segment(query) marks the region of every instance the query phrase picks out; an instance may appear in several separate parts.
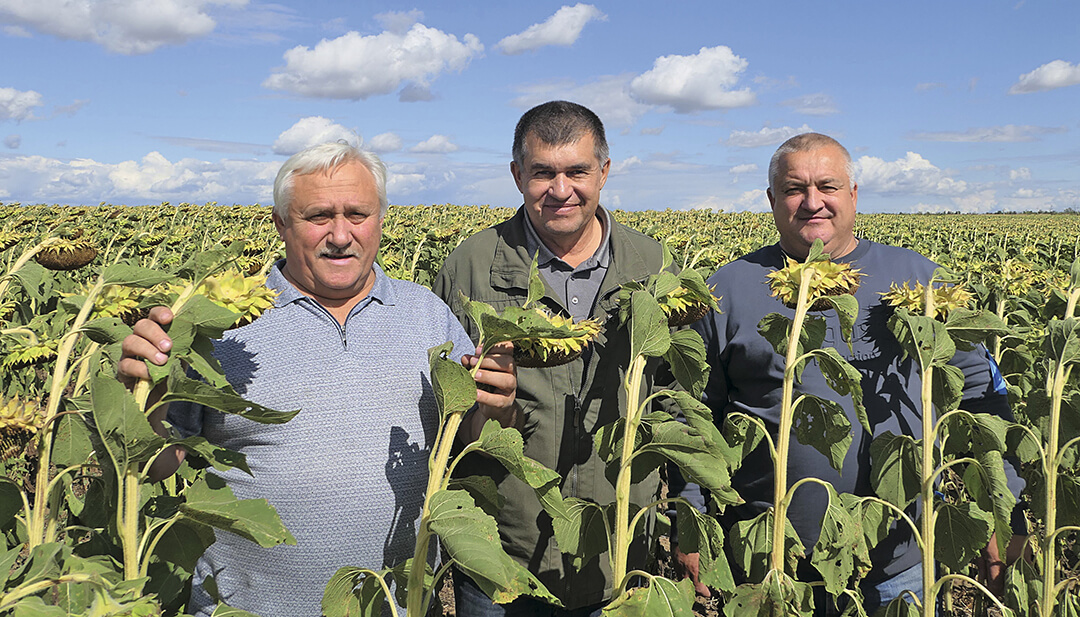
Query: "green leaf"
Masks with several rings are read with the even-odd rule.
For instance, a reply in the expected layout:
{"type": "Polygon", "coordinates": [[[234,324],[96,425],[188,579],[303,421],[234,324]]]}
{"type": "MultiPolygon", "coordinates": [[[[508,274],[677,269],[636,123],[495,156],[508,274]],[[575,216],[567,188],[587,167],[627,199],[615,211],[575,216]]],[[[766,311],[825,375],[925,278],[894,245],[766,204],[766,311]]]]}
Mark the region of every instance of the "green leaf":
{"type": "Polygon", "coordinates": [[[886,501],[900,508],[904,509],[918,497],[921,489],[921,442],[907,435],[895,435],[888,431],[873,440],[870,447],[871,461],[871,483],[876,494],[886,501]]]}
{"type": "Polygon", "coordinates": [[[207,278],[215,274],[237,259],[241,255],[246,243],[242,241],[234,241],[227,247],[202,251],[198,251],[182,265],[177,274],[183,277],[197,285],[207,278]]]}
{"type": "Polygon", "coordinates": [[[53,444],[50,454],[52,463],[59,466],[66,466],[86,463],[93,452],[93,444],[91,438],[91,429],[87,425],[83,413],[70,413],[60,417],[57,421],[53,444]]]}
{"type": "Polygon", "coordinates": [[[439,354],[431,354],[430,359],[430,369],[432,386],[439,410],[444,418],[457,413],[463,413],[473,407],[476,402],[476,384],[470,372],[458,362],[449,359],[445,355],[444,345],[433,349],[440,350],[439,354]]]}
{"type": "Polygon", "coordinates": [[[847,343],[849,352],[853,354],[853,344],[852,340],[854,324],[858,316],[858,312],[859,308],[857,299],[851,294],[844,294],[837,296],[827,296],[824,298],[832,307],[835,311],[839,320],[842,339],[847,343]]]}
{"type": "Polygon", "coordinates": [[[196,563],[203,553],[215,540],[215,534],[212,527],[189,519],[182,518],[162,533],[154,552],[156,556],[165,561],[176,565],[189,574],[194,574],[196,563]]]}
{"type": "Polygon", "coordinates": [[[325,589],[321,603],[322,613],[325,617],[381,617],[386,598],[382,587],[378,582],[379,574],[371,570],[357,567],[347,566],[338,569],[329,581],[325,589]]]}
{"type": "Polygon", "coordinates": [[[920,368],[924,370],[931,366],[939,366],[945,363],[955,355],[955,345],[945,329],[945,325],[931,318],[912,314],[904,308],[896,308],[888,321],[889,327],[904,351],[905,355],[915,358],[920,368]]]}
{"type": "Polygon", "coordinates": [[[676,331],[670,335],[671,344],[669,348],[663,357],[681,386],[695,397],[700,397],[708,379],[710,368],[701,336],[694,330],[687,329],[676,331]]]}
{"type": "MultiPolygon", "coordinates": [[[[943,503],[936,506],[935,539],[935,558],[953,571],[963,571],[971,560],[976,557],[989,542],[993,528],[993,515],[984,511],[971,501],[958,504],[943,503]]],[[[926,516],[926,507],[922,513],[926,516]]]]}
{"type": "Polygon", "coordinates": [[[149,288],[164,282],[170,281],[175,277],[171,274],[127,263],[115,263],[105,268],[103,274],[103,284],[108,285],[121,285],[140,288],[149,288]]]}
{"type": "Polygon", "coordinates": [[[762,440],[766,438],[766,430],[759,419],[755,419],[743,414],[728,414],[724,421],[723,432],[726,447],[720,446],[725,452],[725,456],[733,473],[738,469],[749,454],[759,446],[762,440]]]}
{"type": "Polygon", "coordinates": [[[1005,336],[1011,333],[1008,326],[994,314],[984,310],[974,310],[959,308],[949,312],[945,326],[948,333],[954,342],[962,343],[961,347],[968,349],[972,348],[975,344],[984,342],[993,336],[1005,336]]]}
{"type": "Polygon", "coordinates": [[[105,317],[87,321],[81,329],[93,342],[105,345],[116,343],[121,341],[127,336],[132,333],[132,328],[126,325],[121,319],[113,317],[105,317]]]}
{"type": "Polygon", "coordinates": [[[25,597],[16,602],[11,610],[10,617],[70,617],[69,612],[60,606],[51,605],[46,605],[41,597],[35,596],[25,597]]]}
{"type": "Polygon", "coordinates": [[[121,471],[129,465],[146,462],[164,445],[165,440],[155,433],[130,392],[112,376],[102,373],[90,379],[90,395],[93,407],[92,420],[105,448],[107,448],[121,471]]]}
{"type": "Polygon", "coordinates": [[[173,320],[166,329],[172,343],[168,361],[163,367],[146,362],[147,367],[154,383],[158,383],[172,372],[174,366],[186,362],[211,384],[217,387],[223,387],[229,385],[219,364],[213,357],[213,340],[220,338],[225,330],[236,322],[237,314],[228,309],[219,306],[203,296],[195,294],[176,313],[173,320]]]}
{"type": "Polygon", "coordinates": [[[578,498],[564,498],[564,517],[551,519],[559,549],[565,554],[573,555],[575,562],[579,567],[591,559],[608,551],[610,538],[608,531],[610,525],[605,524],[605,520],[611,519],[614,511],[612,505],[603,507],[594,502],[578,498]]]}
{"type": "Polygon", "coordinates": [[[502,428],[496,420],[488,420],[482,430],[480,437],[480,449],[501,463],[510,473],[533,489],[545,511],[555,518],[566,515],[560,490],[561,475],[534,460],[525,456],[523,451],[524,447],[521,432],[512,428],[502,428]]]}
{"type": "Polygon", "coordinates": [[[973,414],[963,410],[949,415],[943,421],[945,438],[942,444],[942,452],[946,455],[965,455],[969,453],[979,454],[989,451],[1003,452],[1006,448],[1005,438],[1010,426],[1008,422],[998,416],[987,414],[973,414]]]}
{"type": "MultiPolygon", "coordinates": [[[[786,357],[790,332],[793,325],[792,319],[778,313],[771,313],[762,318],[758,325],[758,332],[770,342],[778,355],[786,357]]],[[[827,333],[827,326],[826,321],[817,316],[807,315],[800,333],[799,342],[796,354],[800,358],[809,351],[821,348],[827,333]]],[[[796,365],[795,374],[796,381],[801,381],[801,375],[808,360],[804,358],[796,365]]]]}
{"type": "Polygon", "coordinates": [[[1053,362],[1063,364],[1075,364],[1080,363],[1080,319],[1070,318],[1064,320],[1052,319],[1047,326],[1047,335],[1043,346],[1043,350],[1046,357],[1053,362]]]}
{"type": "Polygon", "coordinates": [[[631,359],[641,356],[652,357],[659,357],[667,353],[671,343],[671,334],[667,322],[667,318],[653,296],[645,291],[634,291],[630,297],[631,314],[630,321],[631,359]]]}
{"type": "Polygon", "coordinates": [[[544,280],[539,273],[538,264],[538,260],[539,250],[534,255],[530,264],[529,275],[529,281],[526,301],[522,308],[530,307],[534,304],[539,302],[546,295],[546,286],[544,280]]]}
{"type": "Polygon", "coordinates": [[[300,410],[282,412],[248,401],[234,392],[231,386],[216,388],[206,383],[186,377],[180,367],[176,365],[168,383],[168,392],[162,397],[161,402],[184,401],[215,409],[224,413],[236,415],[264,424],[281,424],[293,418],[300,410]]]}
{"type": "Polygon", "coordinates": [[[629,588],[602,609],[602,614],[607,617],[693,617],[694,591],[693,583],[688,578],[678,582],[663,578],[649,576],[647,586],[629,588]]]}
{"type": "Polygon", "coordinates": [[[735,591],[734,579],[723,548],[725,539],[722,526],[714,517],[701,513],[681,501],[675,501],[675,507],[680,549],[687,553],[698,553],[700,566],[700,582],[729,594],[735,591]]]}
{"type": "Polygon", "coordinates": [[[259,616],[244,610],[231,607],[223,603],[219,602],[211,614],[211,617],[259,617],[259,616]]]}
{"type": "Polygon", "coordinates": [[[470,496],[464,491],[442,490],[429,497],[431,530],[438,534],[444,548],[457,565],[495,602],[500,604],[512,601],[521,595],[529,595],[560,606],[560,601],[548,591],[536,577],[506,554],[501,542],[495,521],[474,505],[470,496]]]}
{"type": "Polygon", "coordinates": [[[964,376],[963,371],[957,367],[948,364],[935,367],[932,376],[932,382],[931,401],[940,414],[944,414],[957,408],[961,402],[963,394],[964,376]]]}
{"type": "Polygon", "coordinates": [[[1024,607],[1033,607],[1035,614],[1039,614],[1040,602],[1042,591],[1042,581],[1034,566],[1025,559],[1018,559],[1014,564],[1005,570],[1005,602],[1007,606],[1024,607]]]}
{"type": "Polygon", "coordinates": [[[797,399],[793,412],[793,429],[800,444],[812,446],[826,457],[833,468],[840,472],[847,452],[853,439],[851,425],[841,404],[837,402],[810,395],[802,395],[797,399]]]}
{"type": "Polygon", "coordinates": [[[1001,556],[1006,554],[1006,547],[1012,535],[1011,517],[1016,501],[1009,489],[1004,469],[1004,463],[1001,452],[996,450],[985,450],[977,454],[978,463],[967,466],[963,475],[964,486],[973,497],[980,509],[993,513],[994,528],[1001,556]]]}
{"type": "Polygon", "coordinates": [[[817,360],[818,365],[830,388],[841,396],[851,396],[854,409],[861,424],[867,432],[873,432],[868,419],[863,401],[863,394],[861,385],[862,375],[832,347],[813,350],[809,352],[817,360]]]}
{"type": "Polygon", "coordinates": [[[281,522],[274,508],[264,499],[254,499],[238,500],[222,479],[212,474],[206,474],[203,478],[192,485],[185,491],[186,502],[179,507],[185,517],[221,529],[234,533],[265,547],[269,547],[284,543],[292,545],[296,544],[296,540],[281,522]]]}
{"type": "MultiPolygon", "coordinates": [[[[23,508],[22,493],[21,489],[14,483],[6,477],[0,477],[0,528],[6,527],[23,508]]],[[[0,570],[6,576],[8,570],[0,570]]]]}
{"type": "Polygon", "coordinates": [[[724,617],[809,617],[813,614],[814,606],[812,588],[810,584],[796,581],[786,574],[774,571],[769,573],[769,578],[759,584],[745,584],[738,587],[734,595],[723,607],[724,617]]]}
{"type": "Polygon", "coordinates": [[[848,582],[856,571],[856,566],[868,570],[870,566],[867,549],[859,522],[859,513],[850,511],[832,486],[825,484],[829,499],[821,524],[821,532],[818,540],[811,552],[811,562],[821,575],[825,583],[825,589],[834,596],[839,595],[847,586],[848,582]]]}
{"type": "Polygon", "coordinates": [[[467,491],[474,500],[477,506],[490,516],[495,517],[505,504],[505,499],[499,492],[494,480],[489,476],[467,476],[469,477],[451,479],[448,485],[450,489],[467,491]]]}
{"type": "Polygon", "coordinates": [[[918,607],[907,600],[906,594],[893,599],[885,607],[874,614],[874,617],[920,617],[921,613],[918,607]]]}
{"type": "Polygon", "coordinates": [[[1019,425],[1012,425],[1008,427],[1006,438],[1007,447],[1006,452],[1010,454],[1014,454],[1022,463],[1031,464],[1041,460],[1042,456],[1042,441],[1031,430],[1027,430],[1019,425]]]}
{"type": "Polygon", "coordinates": [[[675,421],[668,421],[653,427],[652,440],[638,449],[634,455],[651,452],[661,455],[677,465],[689,481],[696,483],[710,491],[719,503],[731,505],[741,503],[741,499],[732,487],[727,462],[720,453],[709,447],[709,442],[688,425],[675,421]]]}
{"type": "Polygon", "coordinates": [[[196,453],[219,471],[234,468],[240,469],[249,475],[253,475],[246,462],[246,458],[244,454],[213,444],[201,436],[193,436],[183,439],[170,441],[168,445],[175,445],[183,447],[186,451],[196,453]]]}
{"type": "MultiPolygon", "coordinates": [[[[770,508],[752,519],[737,522],[729,531],[728,540],[728,547],[734,559],[751,580],[762,580],[770,569],[770,560],[773,542],[772,535],[773,509],[770,508]]],[[[785,566],[787,570],[794,571],[799,558],[805,557],[805,548],[789,520],[785,518],[785,529],[784,544],[785,566]]]]}

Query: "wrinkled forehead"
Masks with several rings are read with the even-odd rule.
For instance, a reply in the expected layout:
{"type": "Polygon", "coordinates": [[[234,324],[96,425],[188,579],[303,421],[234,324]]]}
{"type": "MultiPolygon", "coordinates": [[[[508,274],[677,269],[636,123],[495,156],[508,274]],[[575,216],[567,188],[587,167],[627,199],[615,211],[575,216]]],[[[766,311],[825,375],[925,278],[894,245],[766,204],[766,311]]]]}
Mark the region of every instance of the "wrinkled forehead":
{"type": "Polygon", "coordinates": [[[778,159],[778,181],[792,180],[811,181],[816,182],[824,180],[837,180],[847,184],[851,179],[849,175],[849,163],[843,153],[837,148],[830,146],[786,153],[778,159]]]}

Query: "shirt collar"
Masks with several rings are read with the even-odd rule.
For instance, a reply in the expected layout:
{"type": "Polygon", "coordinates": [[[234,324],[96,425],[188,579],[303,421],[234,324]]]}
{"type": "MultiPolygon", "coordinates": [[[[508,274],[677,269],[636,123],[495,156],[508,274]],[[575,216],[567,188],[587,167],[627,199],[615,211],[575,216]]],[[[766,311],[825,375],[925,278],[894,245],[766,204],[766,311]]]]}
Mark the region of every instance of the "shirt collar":
{"type": "MultiPolygon", "coordinates": [[[[603,234],[601,242],[593,255],[579,265],[575,270],[599,267],[608,267],[610,259],[610,242],[612,223],[610,212],[598,205],[596,215],[602,224],[603,234]]],[[[551,251],[541,240],[533,225],[527,212],[524,213],[526,239],[525,246],[530,255],[537,255],[538,266],[543,266],[553,261],[568,265],[551,251]]]]}
{"type": "MultiPolygon", "coordinates": [[[[309,297],[300,292],[295,286],[288,282],[282,271],[286,261],[283,259],[276,262],[267,275],[266,286],[279,292],[274,305],[280,307],[309,297]]],[[[373,269],[375,277],[374,285],[368,295],[354,308],[352,313],[374,300],[384,305],[396,305],[396,296],[389,278],[378,264],[374,262],[373,269]]]]}

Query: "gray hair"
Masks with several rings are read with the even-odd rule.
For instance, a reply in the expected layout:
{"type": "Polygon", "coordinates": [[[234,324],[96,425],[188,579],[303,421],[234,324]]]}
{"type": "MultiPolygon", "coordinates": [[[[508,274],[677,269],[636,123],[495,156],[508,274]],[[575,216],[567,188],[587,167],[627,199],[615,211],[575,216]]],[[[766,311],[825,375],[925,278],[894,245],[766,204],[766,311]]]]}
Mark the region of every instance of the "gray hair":
{"type": "Polygon", "coordinates": [[[809,151],[831,146],[837,148],[842,153],[845,163],[845,170],[848,176],[849,191],[855,184],[854,165],[850,154],[847,149],[832,137],[818,133],[804,133],[790,138],[779,147],[771,158],[768,172],[769,188],[773,190],[779,171],[779,162],[784,155],[809,151]]]}
{"type": "Polygon", "coordinates": [[[587,133],[594,137],[594,153],[601,166],[609,159],[609,150],[602,122],[594,112],[579,104],[566,101],[549,101],[533,108],[523,114],[516,126],[512,150],[513,159],[519,168],[523,166],[527,154],[526,139],[532,133],[541,143],[551,146],[560,146],[575,143],[587,133]]]}
{"type": "Polygon", "coordinates": [[[275,178],[273,192],[274,201],[273,212],[280,218],[285,218],[292,199],[295,176],[334,170],[348,163],[357,162],[363,165],[374,177],[380,205],[380,217],[384,217],[388,208],[388,202],[386,194],[386,166],[374,153],[354,146],[343,140],[338,140],[309,147],[293,155],[282,165],[275,178]]]}

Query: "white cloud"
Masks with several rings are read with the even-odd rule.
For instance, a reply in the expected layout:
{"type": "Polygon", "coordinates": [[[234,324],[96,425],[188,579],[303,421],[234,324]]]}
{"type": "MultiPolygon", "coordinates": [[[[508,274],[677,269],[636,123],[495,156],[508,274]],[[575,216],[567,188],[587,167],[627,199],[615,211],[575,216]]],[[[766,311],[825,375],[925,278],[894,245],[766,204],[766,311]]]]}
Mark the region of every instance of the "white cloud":
{"type": "Polygon", "coordinates": [[[772,211],[765,189],[755,189],[742,193],[735,203],[735,211],[764,212],[772,211]]]}
{"type": "Polygon", "coordinates": [[[918,154],[909,151],[904,158],[889,162],[876,157],[864,156],[856,162],[856,176],[859,187],[864,191],[881,193],[920,194],[954,196],[964,194],[969,189],[966,182],[949,177],[946,173],[918,154]]]}
{"type": "Polygon", "coordinates": [[[58,106],[54,108],[54,115],[62,115],[73,116],[86,105],[90,103],[90,99],[76,99],[70,105],[58,106]]]}
{"type": "Polygon", "coordinates": [[[629,88],[630,75],[617,75],[615,76],[601,76],[592,82],[581,84],[566,81],[536,84],[519,89],[522,94],[513,100],[512,104],[522,109],[527,109],[544,102],[555,99],[575,101],[589,108],[599,116],[606,126],[632,126],[640,116],[649,111],[652,107],[636,100],[630,95],[629,88]]]}
{"type": "Polygon", "coordinates": [[[21,136],[17,134],[11,134],[6,137],[3,141],[5,147],[9,149],[18,149],[21,145],[21,136]]]}
{"type": "Polygon", "coordinates": [[[839,112],[833,100],[828,94],[822,93],[815,93],[801,96],[784,101],[780,104],[787,106],[792,107],[796,112],[809,115],[821,116],[835,114],[839,112]]]}
{"type": "Polygon", "coordinates": [[[742,164],[731,167],[729,171],[732,175],[737,175],[754,172],[759,169],[757,164],[750,163],[748,164],[742,164]]]}
{"type": "Polygon", "coordinates": [[[634,168],[641,167],[644,163],[636,156],[631,156],[631,157],[612,163],[611,168],[609,173],[612,175],[621,175],[634,168]]]}
{"type": "Polygon", "coordinates": [[[634,78],[630,84],[630,92],[637,99],[645,103],[672,107],[678,114],[710,109],[722,109],[748,106],[756,103],[756,95],[748,88],[733,90],[741,73],[748,67],[748,61],[734,54],[726,45],[708,48],[703,46],[697,54],[687,56],[675,55],[663,56],[655,60],[652,69],[634,78]]]}
{"type": "Polygon", "coordinates": [[[654,127],[642,128],[640,132],[641,135],[661,135],[665,127],[663,126],[658,127],[654,127]]]}
{"type": "Polygon", "coordinates": [[[1013,169],[1009,171],[1009,177],[1011,181],[1020,180],[1028,180],[1032,178],[1030,168],[1022,167],[1017,169],[1013,169]]]}
{"type": "Polygon", "coordinates": [[[26,203],[97,204],[102,201],[118,204],[138,205],[165,201],[201,203],[211,201],[270,204],[272,200],[272,183],[280,163],[222,159],[214,162],[186,158],[172,163],[158,152],[151,152],[139,161],[130,160],[114,164],[101,163],[90,159],[62,160],[37,156],[0,158],[0,177],[7,178],[0,192],[0,199],[13,199],[26,203]]]}
{"type": "Polygon", "coordinates": [[[395,152],[401,149],[403,144],[402,140],[399,136],[392,132],[387,132],[375,136],[365,142],[365,146],[374,152],[381,153],[395,152]]]}
{"type": "Polygon", "coordinates": [[[405,12],[390,11],[378,14],[374,16],[375,20],[386,30],[395,34],[403,34],[409,30],[412,26],[422,20],[424,15],[419,9],[415,9],[405,12]]]}
{"type": "Polygon", "coordinates": [[[606,19],[605,15],[593,5],[579,3],[573,6],[563,6],[557,12],[542,23],[533,24],[523,32],[508,36],[499,41],[496,46],[506,55],[515,55],[550,45],[569,47],[579,38],[584,27],[589,21],[606,19]]]}
{"type": "Polygon", "coordinates": [[[757,132],[743,131],[732,131],[725,143],[731,146],[745,148],[753,148],[780,144],[793,136],[813,131],[807,124],[797,128],[786,126],[774,128],[770,127],[764,127],[757,132]]]}
{"type": "Polygon", "coordinates": [[[954,209],[962,213],[984,213],[994,211],[1000,209],[999,201],[996,196],[996,192],[992,188],[951,199],[953,201],[954,209]]]}
{"type": "Polygon", "coordinates": [[[34,118],[33,108],[43,106],[41,94],[35,91],[20,91],[13,88],[0,88],[0,121],[9,120],[21,121],[34,118]]]}
{"type": "Polygon", "coordinates": [[[404,35],[387,31],[377,35],[365,36],[353,31],[331,40],[322,40],[312,48],[297,46],[285,52],[284,57],[286,64],[263,82],[264,87],[306,96],[357,100],[389,93],[410,82],[426,88],[431,80],[444,71],[462,71],[472,58],[482,53],[483,46],[475,35],[466,34],[460,42],[454,35],[416,23],[404,35]]]}
{"type": "Polygon", "coordinates": [[[416,153],[450,153],[458,150],[458,146],[451,142],[450,138],[444,135],[439,134],[435,134],[428,139],[412,147],[410,151],[416,153]]]}
{"type": "Polygon", "coordinates": [[[1058,59],[1043,65],[1030,72],[1020,76],[1018,82],[1010,88],[1009,94],[1018,94],[1045,91],[1063,87],[1076,85],[1080,84],[1080,63],[1073,65],[1066,61],[1058,59]]]}
{"type": "Polygon", "coordinates": [[[948,131],[915,133],[910,137],[915,140],[949,142],[1027,142],[1036,141],[1038,135],[1067,132],[1065,127],[1043,127],[1027,125],[1002,125],[1004,126],[971,128],[962,132],[948,131]]]}
{"type": "Polygon", "coordinates": [[[318,144],[343,139],[350,143],[356,143],[357,137],[356,132],[321,116],[309,116],[299,120],[291,127],[280,134],[273,144],[272,149],[275,154],[286,155],[292,155],[307,147],[318,144]]]}
{"type": "Polygon", "coordinates": [[[208,34],[216,27],[216,20],[207,13],[207,8],[219,5],[238,7],[246,4],[248,0],[113,0],[98,2],[59,0],[0,0],[0,21],[10,26],[26,28],[63,39],[97,43],[112,52],[131,55],[148,53],[164,45],[177,45],[208,34]]]}

